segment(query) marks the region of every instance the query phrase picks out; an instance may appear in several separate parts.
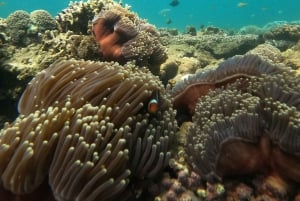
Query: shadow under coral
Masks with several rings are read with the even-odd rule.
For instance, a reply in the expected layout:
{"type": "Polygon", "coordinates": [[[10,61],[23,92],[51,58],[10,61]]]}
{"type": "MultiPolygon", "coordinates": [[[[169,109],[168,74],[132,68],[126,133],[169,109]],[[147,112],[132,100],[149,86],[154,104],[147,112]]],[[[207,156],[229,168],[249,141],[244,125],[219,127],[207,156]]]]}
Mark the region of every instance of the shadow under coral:
{"type": "Polygon", "coordinates": [[[17,195],[10,192],[6,190],[0,185],[0,197],[2,201],[2,199],[5,201],[56,201],[56,200],[53,195],[53,193],[50,188],[47,182],[44,182],[42,185],[33,192],[29,194],[23,195],[17,195]]]}

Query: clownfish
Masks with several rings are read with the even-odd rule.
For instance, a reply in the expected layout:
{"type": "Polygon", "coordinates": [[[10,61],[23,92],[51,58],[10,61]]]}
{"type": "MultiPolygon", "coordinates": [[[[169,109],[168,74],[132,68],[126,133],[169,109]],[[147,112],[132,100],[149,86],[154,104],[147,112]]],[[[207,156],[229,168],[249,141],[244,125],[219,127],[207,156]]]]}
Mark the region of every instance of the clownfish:
{"type": "Polygon", "coordinates": [[[159,107],[158,94],[158,92],[156,92],[156,96],[149,101],[148,104],[148,112],[152,114],[154,114],[158,111],[159,107]]]}

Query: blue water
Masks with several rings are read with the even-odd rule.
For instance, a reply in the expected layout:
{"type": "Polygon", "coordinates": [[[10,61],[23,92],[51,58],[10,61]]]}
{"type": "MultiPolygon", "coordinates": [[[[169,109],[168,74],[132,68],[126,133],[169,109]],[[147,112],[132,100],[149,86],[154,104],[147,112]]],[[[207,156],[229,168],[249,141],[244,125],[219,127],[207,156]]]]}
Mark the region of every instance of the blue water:
{"type": "MultiPolygon", "coordinates": [[[[264,26],[266,24],[275,21],[300,21],[300,0],[246,0],[242,1],[234,0],[179,0],[179,5],[174,7],[170,6],[169,4],[172,0],[123,0],[123,3],[131,6],[133,11],[137,12],[141,18],[148,19],[149,22],[159,27],[177,28],[181,30],[184,30],[186,26],[191,25],[196,27],[212,25],[227,28],[237,29],[243,26],[250,25],[264,26]],[[244,6],[238,6],[240,2],[245,3],[244,6]],[[166,22],[172,22],[169,24],[166,22]]],[[[69,5],[69,1],[65,0],[7,0],[0,4],[0,17],[6,17],[12,12],[19,9],[30,11],[37,9],[44,9],[49,11],[54,16],[69,5]]]]}

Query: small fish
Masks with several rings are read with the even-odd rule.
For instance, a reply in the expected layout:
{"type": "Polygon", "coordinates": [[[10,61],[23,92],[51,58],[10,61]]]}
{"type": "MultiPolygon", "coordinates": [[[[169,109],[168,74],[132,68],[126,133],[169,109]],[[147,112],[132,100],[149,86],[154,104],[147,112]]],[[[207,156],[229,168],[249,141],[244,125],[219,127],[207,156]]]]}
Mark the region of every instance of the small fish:
{"type": "Polygon", "coordinates": [[[159,99],[158,91],[157,91],[154,98],[151,99],[148,104],[148,111],[150,114],[154,114],[158,111],[159,107],[159,102],[158,97],[159,99]]]}
{"type": "Polygon", "coordinates": [[[237,5],[237,7],[241,7],[240,8],[248,6],[248,3],[244,2],[239,2],[237,5]]]}
{"type": "Polygon", "coordinates": [[[159,15],[161,15],[165,17],[166,16],[170,13],[171,9],[163,9],[159,11],[159,15]]]}
{"type": "Polygon", "coordinates": [[[3,1],[1,3],[0,1],[0,6],[3,6],[7,3],[3,1]]]}
{"type": "Polygon", "coordinates": [[[166,22],[167,26],[168,25],[172,23],[172,20],[171,19],[167,19],[166,22]]]}
{"type": "Polygon", "coordinates": [[[179,5],[180,1],[179,3],[179,0],[172,0],[169,4],[169,5],[174,7],[179,5]]]}

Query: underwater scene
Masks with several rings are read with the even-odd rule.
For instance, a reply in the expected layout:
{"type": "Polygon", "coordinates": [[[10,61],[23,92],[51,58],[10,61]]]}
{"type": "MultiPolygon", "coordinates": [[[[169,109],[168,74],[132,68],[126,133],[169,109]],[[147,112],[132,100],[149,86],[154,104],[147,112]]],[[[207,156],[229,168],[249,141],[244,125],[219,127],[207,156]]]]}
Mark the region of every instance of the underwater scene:
{"type": "Polygon", "coordinates": [[[300,200],[300,0],[247,0],[243,1],[231,0],[159,0],[89,0],[83,1],[7,0],[0,3],[0,201],[225,201],[281,201],[300,200]]]}

